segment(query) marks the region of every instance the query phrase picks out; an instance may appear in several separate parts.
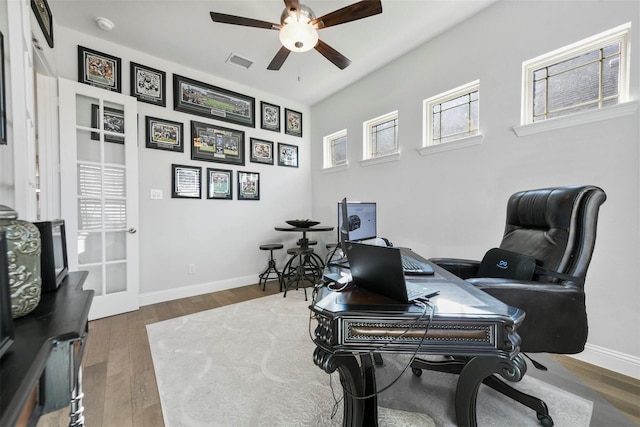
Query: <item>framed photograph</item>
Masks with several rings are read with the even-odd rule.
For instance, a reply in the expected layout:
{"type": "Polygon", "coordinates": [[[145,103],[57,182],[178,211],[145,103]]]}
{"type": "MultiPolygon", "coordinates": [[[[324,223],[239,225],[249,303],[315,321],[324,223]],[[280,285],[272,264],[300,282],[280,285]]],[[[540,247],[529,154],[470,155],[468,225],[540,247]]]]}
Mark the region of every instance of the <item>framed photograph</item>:
{"type": "Polygon", "coordinates": [[[32,10],[50,48],[54,48],[53,33],[52,14],[48,4],[47,0],[31,0],[31,6],[32,10]]]}
{"type": "Polygon", "coordinates": [[[174,92],[174,110],[250,127],[255,127],[255,98],[244,95],[174,74],[173,78],[174,92]]]}
{"type": "Polygon", "coordinates": [[[184,152],[183,131],[183,125],[182,123],[146,116],[146,147],[156,149],[178,152],[184,152]]]}
{"type": "Polygon", "coordinates": [[[244,152],[244,131],[226,128],[215,125],[193,121],[191,121],[191,159],[239,165],[245,165],[244,152]]]}
{"type": "Polygon", "coordinates": [[[292,110],[285,108],[285,134],[292,135],[302,137],[302,113],[292,110]]]}
{"type": "Polygon", "coordinates": [[[264,129],[279,132],[281,128],[280,123],[280,108],[279,106],[261,101],[260,105],[261,107],[261,128],[264,129]]]}
{"type": "Polygon", "coordinates": [[[260,174],[253,172],[244,172],[238,171],[238,175],[237,179],[238,183],[238,200],[260,200],[260,174]]]}
{"type": "Polygon", "coordinates": [[[0,145],[7,145],[7,130],[6,107],[5,83],[4,60],[4,37],[1,31],[0,34],[0,145]]]}
{"type": "Polygon", "coordinates": [[[232,171],[230,170],[207,168],[207,199],[224,199],[231,200],[233,197],[232,171]]]}
{"type": "Polygon", "coordinates": [[[278,166],[298,167],[298,146],[281,143],[278,143],[278,166]]]}
{"type": "Polygon", "coordinates": [[[121,93],[121,59],[116,57],[83,47],[78,45],[78,81],[90,85],[121,93]]]}
{"type": "Polygon", "coordinates": [[[131,62],[130,65],[130,95],[136,97],[138,101],[160,106],[166,107],[166,73],[162,71],[131,62]]]}
{"type": "Polygon", "coordinates": [[[274,144],[273,142],[259,139],[255,138],[250,138],[250,145],[251,149],[250,154],[250,161],[256,163],[270,164],[273,165],[274,163],[274,158],[273,154],[274,144]]]}
{"type": "MultiPolygon", "coordinates": [[[[118,133],[124,134],[125,130],[124,125],[124,112],[119,110],[107,107],[104,107],[103,122],[103,130],[118,133]]],[[[96,104],[92,104],[91,109],[91,127],[98,129],[99,127],[99,106],[96,104]]],[[[124,136],[114,136],[116,135],[104,134],[104,141],[108,142],[124,144],[124,136]]],[[[95,140],[99,140],[99,133],[95,132],[92,132],[91,139],[95,140]]]]}
{"type": "Polygon", "coordinates": [[[182,198],[201,199],[201,167],[188,166],[175,164],[172,164],[172,198],[182,198]]]}

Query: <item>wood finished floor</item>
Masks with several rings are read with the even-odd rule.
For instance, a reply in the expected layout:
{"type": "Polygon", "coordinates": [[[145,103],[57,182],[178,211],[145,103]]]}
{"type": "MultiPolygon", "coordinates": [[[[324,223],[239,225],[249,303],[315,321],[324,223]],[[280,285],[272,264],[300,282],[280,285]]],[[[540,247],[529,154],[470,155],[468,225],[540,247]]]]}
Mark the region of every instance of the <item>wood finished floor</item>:
{"type": "MultiPolygon", "coordinates": [[[[253,285],[142,307],[137,311],[89,322],[89,336],[83,361],[85,423],[87,427],[163,427],[164,423],[146,330],[147,324],[278,293],[278,284],[273,282],[268,284],[266,292],[253,285]]],[[[640,426],[640,381],[564,356],[556,356],[557,360],[587,385],[596,391],[640,426]]],[[[67,427],[69,408],[42,416],[36,427],[67,427]]]]}

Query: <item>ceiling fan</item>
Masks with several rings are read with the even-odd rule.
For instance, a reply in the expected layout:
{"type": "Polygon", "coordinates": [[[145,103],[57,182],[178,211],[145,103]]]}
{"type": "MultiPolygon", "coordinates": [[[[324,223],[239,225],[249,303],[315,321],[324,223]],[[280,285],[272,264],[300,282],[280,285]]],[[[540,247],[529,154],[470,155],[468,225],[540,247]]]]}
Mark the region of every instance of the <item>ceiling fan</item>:
{"type": "Polygon", "coordinates": [[[317,18],[312,9],[296,0],[284,0],[285,6],[280,18],[281,23],[277,24],[265,21],[214,12],[209,13],[214,22],[238,25],[280,31],[279,39],[283,45],[267,67],[268,70],[279,70],[287,58],[291,51],[304,52],[314,48],[326,58],[339,68],[344,69],[351,63],[349,59],[318,38],[317,30],[353,21],[382,13],[381,0],[363,0],[317,18]]]}

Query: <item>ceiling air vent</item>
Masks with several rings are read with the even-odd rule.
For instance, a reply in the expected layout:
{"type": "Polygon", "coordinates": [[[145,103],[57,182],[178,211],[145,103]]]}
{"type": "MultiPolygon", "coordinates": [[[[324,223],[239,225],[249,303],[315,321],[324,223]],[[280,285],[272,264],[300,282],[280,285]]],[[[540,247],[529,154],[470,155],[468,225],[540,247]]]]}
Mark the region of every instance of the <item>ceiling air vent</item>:
{"type": "Polygon", "coordinates": [[[228,63],[247,69],[253,64],[253,61],[238,55],[234,53],[232,53],[226,61],[228,63]]]}

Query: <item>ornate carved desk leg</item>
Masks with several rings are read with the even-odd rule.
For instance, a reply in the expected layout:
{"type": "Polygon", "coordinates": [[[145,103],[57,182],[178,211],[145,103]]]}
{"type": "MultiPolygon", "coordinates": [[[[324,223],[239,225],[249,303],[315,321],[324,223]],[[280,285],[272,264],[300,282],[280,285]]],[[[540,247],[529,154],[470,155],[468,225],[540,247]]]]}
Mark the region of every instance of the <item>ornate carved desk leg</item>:
{"type": "Polygon", "coordinates": [[[480,356],[472,358],[465,366],[460,374],[456,390],[455,405],[457,424],[461,427],[477,427],[476,412],[476,401],[478,389],[483,380],[489,376],[495,374],[499,374],[506,379],[510,381],[520,381],[526,372],[527,365],[522,355],[519,354],[512,359],[496,356],[480,356]]]}
{"type": "Polygon", "coordinates": [[[314,363],[326,372],[330,374],[337,370],[340,376],[340,380],[343,387],[344,397],[343,427],[377,426],[377,400],[376,396],[366,399],[357,398],[372,394],[371,390],[375,390],[375,376],[370,358],[363,356],[363,361],[368,359],[364,367],[360,366],[355,356],[349,354],[337,356],[329,353],[318,347],[314,352],[314,363]]]}

